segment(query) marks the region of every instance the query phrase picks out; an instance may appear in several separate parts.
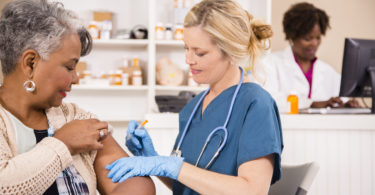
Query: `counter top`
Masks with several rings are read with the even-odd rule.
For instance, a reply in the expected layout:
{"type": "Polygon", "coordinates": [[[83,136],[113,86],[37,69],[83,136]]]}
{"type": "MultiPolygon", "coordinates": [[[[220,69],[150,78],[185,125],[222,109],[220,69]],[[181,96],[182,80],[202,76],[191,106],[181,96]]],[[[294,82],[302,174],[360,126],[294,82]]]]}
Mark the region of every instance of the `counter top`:
{"type": "MultiPolygon", "coordinates": [[[[321,129],[327,130],[331,129],[338,130],[336,129],[345,130],[375,130],[375,115],[367,114],[356,114],[358,115],[351,114],[345,115],[325,114],[296,114],[298,115],[280,114],[283,129],[294,130],[321,129]]],[[[147,114],[145,119],[149,120],[148,128],[171,128],[175,129],[178,128],[178,113],[156,113],[154,114],[147,114]]]]}

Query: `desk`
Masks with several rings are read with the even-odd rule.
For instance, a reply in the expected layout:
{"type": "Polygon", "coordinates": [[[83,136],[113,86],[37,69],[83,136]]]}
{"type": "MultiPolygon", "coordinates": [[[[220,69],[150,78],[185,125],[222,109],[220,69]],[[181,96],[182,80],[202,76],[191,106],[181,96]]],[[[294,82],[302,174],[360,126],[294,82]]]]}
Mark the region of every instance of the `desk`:
{"type": "MultiPolygon", "coordinates": [[[[281,115],[283,131],[284,143],[285,147],[282,156],[282,162],[285,164],[297,164],[309,161],[315,161],[319,163],[320,169],[316,179],[313,184],[310,191],[309,195],[344,195],[375,194],[375,115],[286,115],[281,115]]],[[[161,155],[168,155],[171,151],[178,132],[178,114],[149,114],[145,116],[149,121],[147,126],[156,148],[161,155]]],[[[160,187],[160,183],[156,182],[157,186],[157,194],[171,194],[168,190],[160,187]]]]}

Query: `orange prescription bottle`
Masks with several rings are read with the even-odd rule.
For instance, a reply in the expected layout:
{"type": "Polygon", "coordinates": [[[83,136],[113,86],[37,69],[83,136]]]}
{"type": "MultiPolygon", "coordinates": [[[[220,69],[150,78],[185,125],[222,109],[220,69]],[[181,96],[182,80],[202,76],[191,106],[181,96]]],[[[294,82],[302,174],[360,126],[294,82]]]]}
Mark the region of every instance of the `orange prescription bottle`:
{"type": "Polygon", "coordinates": [[[298,95],[297,97],[296,93],[291,93],[287,98],[288,106],[289,110],[288,114],[297,114],[299,113],[298,106],[298,95]]]}
{"type": "Polygon", "coordinates": [[[184,37],[183,32],[183,26],[181,25],[177,25],[175,30],[174,37],[175,40],[183,40],[184,37]]]}

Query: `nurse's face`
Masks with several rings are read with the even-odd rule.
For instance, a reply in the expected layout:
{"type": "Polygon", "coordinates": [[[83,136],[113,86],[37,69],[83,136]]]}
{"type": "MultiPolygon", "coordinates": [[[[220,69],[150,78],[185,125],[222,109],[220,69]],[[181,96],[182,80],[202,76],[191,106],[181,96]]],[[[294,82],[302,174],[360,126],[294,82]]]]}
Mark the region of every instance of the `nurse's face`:
{"type": "Polygon", "coordinates": [[[204,84],[213,84],[218,82],[225,74],[230,65],[230,61],[228,57],[225,57],[219,48],[213,42],[208,34],[199,27],[190,27],[184,29],[184,33],[185,51],[186,62],[190,67],[190,71],[192,72],[193,78],[197,83],[204,84]]]}
{"type": "Polygon", "coordinates": [[[293,52],[297,57],[297,59],[309,61],[313,60],[316,56],[316,53],[321,42],[321,32],[320,28],[318,24],[316,24],[313,28],[311,32],[302,37],[299,38],[295,40],[293,40],[293,44],[292,48],[293,52]]]}

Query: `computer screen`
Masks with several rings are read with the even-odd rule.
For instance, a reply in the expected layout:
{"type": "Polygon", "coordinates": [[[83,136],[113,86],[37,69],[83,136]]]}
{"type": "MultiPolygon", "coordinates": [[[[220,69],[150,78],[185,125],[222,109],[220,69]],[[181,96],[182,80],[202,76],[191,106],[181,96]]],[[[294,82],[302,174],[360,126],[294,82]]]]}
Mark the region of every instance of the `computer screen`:
{"type": "Polygon", "coordinates": [[[343,61],[341,82],[340,91],[340,96],[349,97],[372,97],[372,106],[371,113],[375,115],[375,90],[373,90],[375,87],[375,40],[358,39],[350,38],[346,38],[345,41],[343,61]]]}

